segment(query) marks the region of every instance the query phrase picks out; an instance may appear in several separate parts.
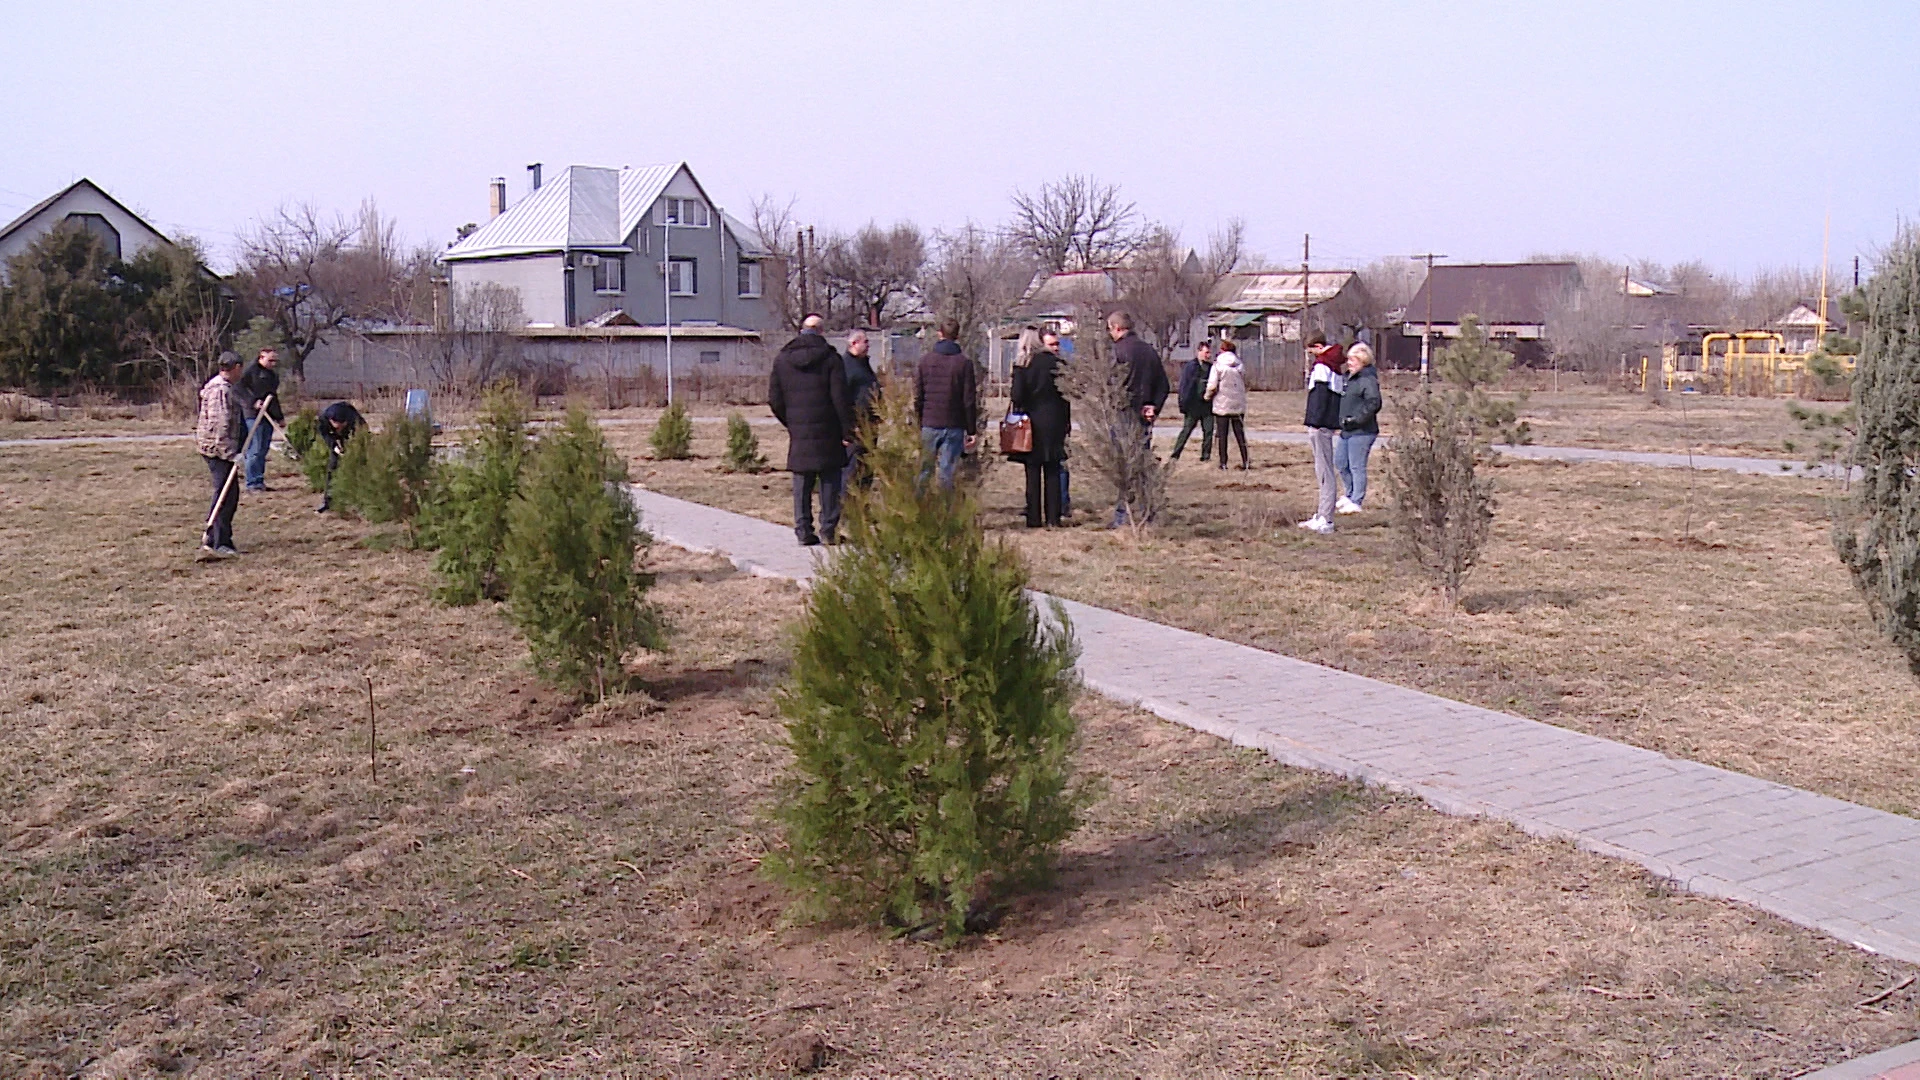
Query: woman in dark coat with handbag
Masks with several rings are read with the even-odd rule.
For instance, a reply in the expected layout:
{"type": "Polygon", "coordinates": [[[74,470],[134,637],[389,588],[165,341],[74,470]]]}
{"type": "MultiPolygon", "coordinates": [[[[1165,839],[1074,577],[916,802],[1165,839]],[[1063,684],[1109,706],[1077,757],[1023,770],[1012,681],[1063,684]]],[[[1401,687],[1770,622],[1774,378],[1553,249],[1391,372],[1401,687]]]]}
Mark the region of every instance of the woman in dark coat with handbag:
{"type": "Polygon", "coordinates": [[[1061,525],[1061,476],[1070,424],[1070,405],[1056,384],[1062,357],[1043,348],[1040,332],[1030,327],[1021,334],[1012,374],[1010,401],[1013,410],[1028,415],[1032,432],[1032,450],[1010,456],[1024,463],[1026,471],[1026,525],[1031,528],[1061,525]]]}

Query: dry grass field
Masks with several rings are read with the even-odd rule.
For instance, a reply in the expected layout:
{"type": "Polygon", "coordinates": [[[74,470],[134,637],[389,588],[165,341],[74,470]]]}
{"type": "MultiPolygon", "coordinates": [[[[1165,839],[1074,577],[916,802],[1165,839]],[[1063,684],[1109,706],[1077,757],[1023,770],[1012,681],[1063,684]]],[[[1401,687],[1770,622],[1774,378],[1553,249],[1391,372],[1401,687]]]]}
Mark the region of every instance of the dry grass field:
{"type": "MultiPolygon", "coordinates": [[[[1515,462],[1496,468],[1500,507],[1485,561],[1469,580],[1462,613],[1440,610],[1423,579],[1398,555],[1381,512],[1341,518],[1336,536],[1321,538],[1292,527],[1313,512],[1313,476],[1305,447],[1256,445],[1250,474],[1181,463],[1172,511],[1146,540],[1104,530],[1111,504],[1096,477],[1075,473],[1075,527],[1045,532],[1021,528],[1022,473],[1004,462],[991,466],[983,498],[989,527],[1005,528],[1029,555],[1037,586],[1067,597],[1902,813],[1920,813],[1920,689],[1897,652],[1876,633],[1828,543],[1824,501],[1834,490],[1815,481],[1607,465],[1515,462]]],[[[646,461],[644,426],[613,435],[634,456],[636,479],[666,493],[788,522],[791,514],[787,475],[731,476],[718,472],[721,433],[696,427],[696,461],[646,461]]],[[[783,463],[784,436],[778,427],[759,429],[765,455],[783,463]]]]}
{"type": "Polygon", "coordinates": [[[527,679],[522,648],[496,611],[434,606],[425,556],[391,548],[380,531],[311,514],[309,496],[289,491],[244,500],[237,525],[243,559],[201,566],[190,559],[205,484],[199,462],[176,446],[0,450],[0,945],[0,1076],[753,1076],[812,1070],[827,1076],[1782,1077],[1914,1036],[1917,1019],[1911,994],[1857,1006],[1913,971],[1743,908],[1670,892],[1631,867],[1307,773],[1091,697],[1083,702],[1082,767],[1107,791],[1067,850],[1054,888],[1017,899],[996,931],[951,950],[893,940],[863,927],[787,925],[781,897],[755,870],[769,840],[761,813],[783,760],[772,697],[800,593],[703,558],[656,548],[657,596],[678,629],[670,652],[635,661],[644,690],[583,711],[527,679]],[[378,710],[378,779],[368,763],[366,677],[378,710]]]}

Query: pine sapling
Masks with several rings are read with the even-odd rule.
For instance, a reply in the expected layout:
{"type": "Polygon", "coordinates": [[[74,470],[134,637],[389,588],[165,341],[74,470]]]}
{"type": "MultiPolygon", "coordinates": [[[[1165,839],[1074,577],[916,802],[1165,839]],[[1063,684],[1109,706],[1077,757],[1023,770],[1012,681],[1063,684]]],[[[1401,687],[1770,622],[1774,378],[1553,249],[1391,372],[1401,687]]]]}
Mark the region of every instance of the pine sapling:
{"type": "Polygon", "coordinates": [[[1456,413],[1471,423],[1477,436],[1489,441],[1496,437],[1510,445],[1529,443],[1532,439],[1530,424],[1518,419],[1516,402],[1493,397],[1490,391],[1508,371],[1513,359],[1511,353],[1491,342],[1476,315],[1468,314],[1461,318],[1460,335],[1454,342],[1439,350],[1434,359],[1433,370],[1449,387],[1456,413]]]}
{"type": "Polygon", "coordinates": [[[650,438],[654,460],[684,460],[691,457],[692,422],[683,404],[676,401],[669,404],[661,415],[650,438]]]}
{"type": "Polygon", "coordinates": [[[987,541],[966,491],[946,491],[925,480],[929,462],[906,394],[888,394],[866,458],[873,484],[850,498],[843,545],[816,577],[796,639],[792,670],[779,698],[793,760],[776,814],[784,840],[765,862],[770,874],[801,894],[803,911],[856,913],[906,929],[941,930],[950,941],[969,929],[969,916],[998,891],[1045,877],[1058,846],[1073,831],[1085,793],[1071,775],[1075,644],[1062,610],[1045,620],[1024,591],[1028,575],[1016,550],[1002,540],[987,541]]]}
{"type": "Polygon", "coordinates": [[[625,464],[609,449],[588,411],[575,407],[560,427],[542,436],[522,468],[519,485],[508,512],[502,566],[508,591],[510,617],[527,640],[536,671],[552,683],[604,699],[610,682],[622,682],[622,659],[635,648],[659,648],[663,638],[660,616],[644,597],[653,579],[636,568],[636,557],[652,540],[639,529],[639,515],[627,490],[625,464]]]}
{"type": "Polygon", "coordinates": [[[739,412],[733,412],[728,416],[728,441],[722,464],[723,471],[755,474],[766,471],[768,463],[760,451],[758,440],[749,423],[739,412]]]}
{"type": "Polygon", "coordinates": [[[447,604],[461,605],[506,597],[506,582],[499,570],[500,555],[507,533],[508,512],[518,487],[522,467],[527,451],[527,408],[518,387],[504,383],[488,391],[478,417],[476,432],[465,444],[462,458],[442,465],[433,488],[434,495],[423,514],[422,532],[428,546],[439,547],[433,567],[442,579],[435,596],[447,604]]]}
{"type": "Polygon", "coordinates": [[[1490,531],[1495,503],[1491,480],[1479,475],[1488,451],[1462,398],[1423,387],[1396,401],[1396,427],[1385,458],[1384,478],[1391,499],[1389,520],[1402,549],[1428,574],[1452,608],[1458,604],[1462,585],[1477,561],[1490,531]]]}
{"type": "Polygon", "coordinates": [[[396,413],[378,433],[363,428],[355,432],[343,450],[333,485],[333,504],[370,522],[400,522],[406,527],[410,544],[417,539],[416,518],[428,493],[433,471],[432,430],[430,422],[396,413]]]}
{"type": "Polygon", "coordinates": [[[1854,430],[1850,450],[1840,461],[1859,470],[1859,480],[1834,516],[1833,535],[1836,550],[1883,632],[1904,652],[1915,675],[1920,677],[1920,426],[1914,419],[1920,415],[1920,232],[1909,227],[1891,246],[1867,287],[1864,305],[1867,325],[1852,388],[1854,430]]]}

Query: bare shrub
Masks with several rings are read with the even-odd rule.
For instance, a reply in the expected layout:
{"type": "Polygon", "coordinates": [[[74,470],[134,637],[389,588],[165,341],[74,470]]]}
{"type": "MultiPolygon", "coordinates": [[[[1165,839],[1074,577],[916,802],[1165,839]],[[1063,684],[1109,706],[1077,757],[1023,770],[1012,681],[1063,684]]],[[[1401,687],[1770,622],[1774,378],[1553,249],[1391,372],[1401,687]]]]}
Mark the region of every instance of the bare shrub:
{"type": "Polygon", "coordinates": [[[1476,563],[1491,529],[1495,505],[1492,480],[1480,474],[1490,451],[1477,432],[1476,424],[1459,395],[1442,393],[1424,387],[1396,398],[1394,435],[1385,458],[1384,479],[1391,499],[1390,519],[1397,541],[1443,592],[1449,606],[1457,606],[1462,584],[1476,563]]]}
{"type": "MultiPolygon", "coordinates": [[[[1081,435],[1074,444],[1091,471],[1106,480],[1116,491],[1116,509],[1124,511],[1124,521],[1136,532],[1146,529],[1168,505],[1168,466],[1154,455],[1146,428],[1131,407],[1125,368],[1115,363],[1111,349],[1101,334],[1086,335],[1075,361],[1067,366],[1060,385],[1072,402],[1081,435]]],[[[1080,325],[1101,326],[1102,315],[1090,311],[1081,313],[1080,325]]]]}

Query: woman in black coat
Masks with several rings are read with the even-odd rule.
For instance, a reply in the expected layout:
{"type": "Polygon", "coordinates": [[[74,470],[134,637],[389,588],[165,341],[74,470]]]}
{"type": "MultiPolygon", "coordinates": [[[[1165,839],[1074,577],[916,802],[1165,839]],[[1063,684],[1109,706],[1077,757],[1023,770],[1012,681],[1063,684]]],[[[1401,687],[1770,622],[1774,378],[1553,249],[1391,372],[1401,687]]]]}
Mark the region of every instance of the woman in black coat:
{"type": "Polygon", "coordinates": [[[1028,453],[1012,455],[1026,467],[1026,524],[1032,528],[1061,525],[1061,473],[1066,454],[1066,441],[1070,425],[1070,405],[1056,384],[1062,360],[1058,354],[1043,348],[1039,331],[1029,328],[1021,334],[1013,370],[1010,396],[1013,409],[1030,417],[1034,448],[1028,453]]]}

